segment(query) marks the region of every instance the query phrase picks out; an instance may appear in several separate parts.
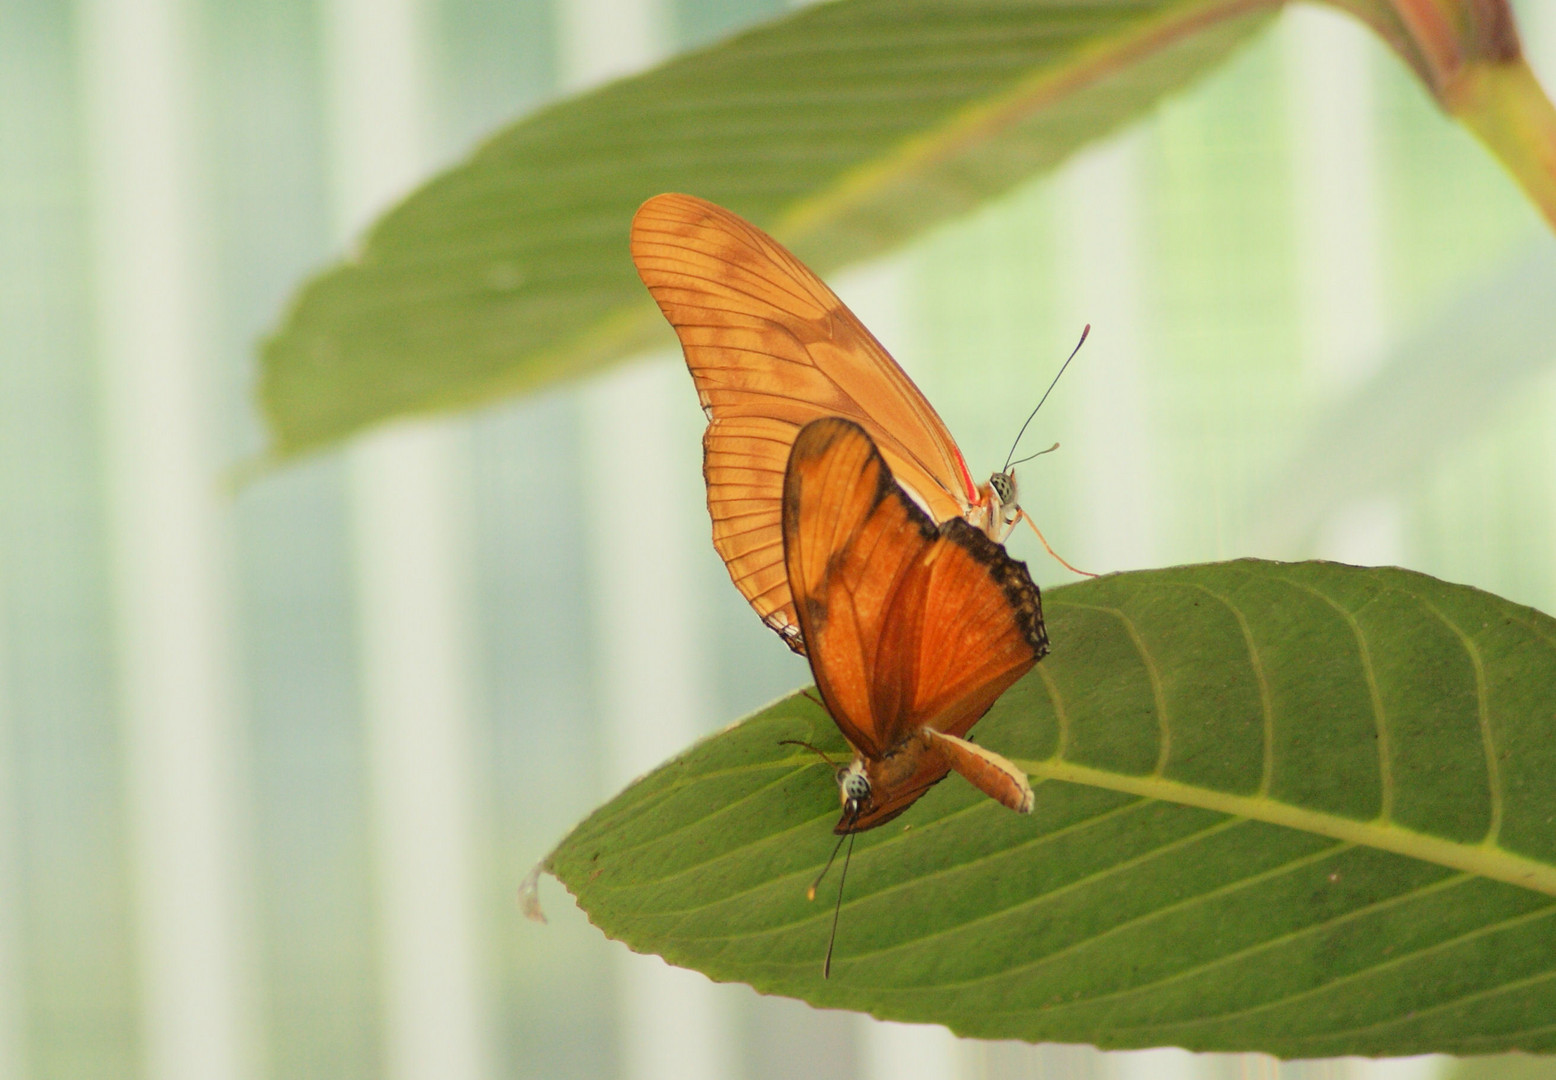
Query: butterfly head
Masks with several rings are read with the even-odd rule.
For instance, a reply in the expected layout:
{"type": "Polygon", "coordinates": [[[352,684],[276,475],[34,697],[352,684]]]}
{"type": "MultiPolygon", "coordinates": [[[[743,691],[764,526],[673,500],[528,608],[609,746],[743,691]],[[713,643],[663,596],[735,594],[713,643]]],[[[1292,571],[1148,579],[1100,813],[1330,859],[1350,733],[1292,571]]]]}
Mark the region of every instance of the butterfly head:
{"type": "Polygon", "coordinates": [[[839,768],[837,774],[841,802],[846,812],[853,813],[858,811],[869,797],[871,792],[871,785],[865,770],[865,763],[856,757],[849,765],[839,768]]]}
{"type": "Polygon", "coordinates": [[[987,519],[983,530],[996,542],[1002,541],[1020,518],[1019,493],[1014,468],[994,473],[990,477],[986,490],[987,519]]]}
{"type": "Polygon", "coordinates": [[[1014,469],[1006,472],[998,472],[991,475],[989,482],[989,486],[1001,504],[1006,505],[1015,505],[1018,500],[1017,487],[1014,469]]]}

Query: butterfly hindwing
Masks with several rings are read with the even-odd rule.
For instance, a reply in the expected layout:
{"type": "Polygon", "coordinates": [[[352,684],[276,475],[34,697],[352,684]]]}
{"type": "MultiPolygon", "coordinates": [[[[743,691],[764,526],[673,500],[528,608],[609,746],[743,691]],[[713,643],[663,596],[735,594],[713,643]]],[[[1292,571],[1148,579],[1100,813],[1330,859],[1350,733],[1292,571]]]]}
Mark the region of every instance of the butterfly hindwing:
{"type": "Polygon", "coordinates": [[[704,439],[705,471],[715,544],[735,583],[761,617],[799,651],[803,651],[783,566],[781,499],[787,452],[801,426],[824,416],[854,419],[869,432],[900,482],[911,488],[939,521],[965,513],[975,493],[959,450],[934,408],[867,329],[819,278],[764,232],[714,204],[687,195],[665,194],[646,201],[632,221],[631,250],[637,270],[679,337],[709,423],[704,439]]]}
{"type": "Polygon", "coordinates": [[[936,731],[963,735],[1002,693],[1048,650],[1038,593],[1022,565],[1009,558],[1002,547],[958,517],[939,527],[937,540],[900,580],[885,618],[880,654],[895,659],[895,670],[877,681],[878,713],[901,716],[895,734],[902,735],[933,719],[936,731]]]}

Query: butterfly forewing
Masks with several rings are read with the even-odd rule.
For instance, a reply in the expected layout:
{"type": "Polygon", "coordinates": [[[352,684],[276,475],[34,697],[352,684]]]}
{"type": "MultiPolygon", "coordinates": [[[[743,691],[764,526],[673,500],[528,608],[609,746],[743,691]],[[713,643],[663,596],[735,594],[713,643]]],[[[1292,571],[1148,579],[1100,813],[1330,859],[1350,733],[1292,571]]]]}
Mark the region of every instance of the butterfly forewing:
{"type": "MultiPolygon", "coordinates": [[[[825,704],[849,741],[868,759],[881,759],[925,727],[956,736],[964,734],[1004,691],[1046,652],[1038,594],[1022,566],[960,517],[937,527],[892,479],[889,468],[862,428],[843,419],[813,421],[802,430],[791,451],[784,489],[783,530],[787,570],[812,667],[825,704]]],[[[874,801],[868,813],[848,827],[866,829],[900,812],[952,767],[942,748],[931,744],[916,749],[915,769],[874,801]]]]}
{"type": "Polygon", "coordinates": [[[795,646],[795,616],[788,587],[774,569],[782,564],[781,504],[784,463],[798,429],[825,415],[852,418],[869,432],[900,482],[913,489],[937,521],[966,513],[976,494],[958,448],[934,409],[870,333],[825,284],[771,237],[728,211],[692,196],[668,193],[646,201],[634,219],[630,246],[637,270],[678,335],[710,423],[703,441],[715,545],[735,582],[759,615],[795,646]]]}

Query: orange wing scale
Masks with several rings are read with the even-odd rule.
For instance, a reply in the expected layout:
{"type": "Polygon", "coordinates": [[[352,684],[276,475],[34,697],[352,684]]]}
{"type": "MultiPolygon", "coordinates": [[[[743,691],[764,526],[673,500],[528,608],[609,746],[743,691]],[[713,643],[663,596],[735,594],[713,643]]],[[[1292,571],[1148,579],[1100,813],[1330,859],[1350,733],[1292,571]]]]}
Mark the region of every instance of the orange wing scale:
{"type": "Polygon", "coordinates": [[[815,419],[834,415],[857,421],[869,434],[899,480],[922,499],[937,522],[965,514],[979,497],[955,442],[929,402],[871,334],[824,283],[770,236],[721,207],[686,194],[662,194],[645,202],[631,225],[631,252],[637,270],[679,338],[709,423],[704,439],[704,468],[715,544],[735,583],[758,613],[798,651],[804,650],[783,566],[781,506],[785,462],[797,431],[815,419]]]}
{"type": "Polygon", "coordinates": [[[858,815],[844,815],[839,832],[864,830],[893,818],[954,767],[1004,802],[1010,778],[972,748],[936,739],[937,732],[959,738],[1047,651],[1038,592],[1022,565],[965,520],[955,516],[938,527],[897,484],[885,460],[861,426],[838,418],[810,422],[794,441],[784,485],[782,529],[788,579],[816,682],[826,707],[865,764],[873,792],[858,815]]]}

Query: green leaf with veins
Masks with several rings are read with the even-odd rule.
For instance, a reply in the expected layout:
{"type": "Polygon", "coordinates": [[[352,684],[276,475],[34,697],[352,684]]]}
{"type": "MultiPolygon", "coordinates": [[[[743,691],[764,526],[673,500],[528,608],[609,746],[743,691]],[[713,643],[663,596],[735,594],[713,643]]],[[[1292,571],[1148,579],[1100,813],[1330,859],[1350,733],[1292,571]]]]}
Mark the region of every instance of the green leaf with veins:
{"type": "MultiPolygon", "coordinates": [[[[573,376],[672,338],[633,273],[625,246],[629,220],[640,201],[661,191],[684,190],[732,207],[788,244],[820,274],[882,252],[1054,166],[1202,75],[1272,19],[1282,0],[837,0],[813,6],[643,74],[548,107],[518,122],[381,218],[354,257],[307,283],[264,348],[260,394],[278,457],[316,447],[393,416],[469,406],[573,376]]],[[[1524,62],[1506,0],[1334,0],[1383,36],[1441,104],[1497,154],[1548,218],[1556,222],[1556,114],[1524,62]]]]}
{"type": "Polygon", "coordinates": [[[634,273],[626,248],[630,217],[643,199],[664,191],[687,191],[731,207],[789,244],[819,274],[881,252],[1059,162],[1208,70],[1272,18],[1275,0],[999,0],[948,4],[935,0],[836,0],[811,7],[645,73],[543,109],[519,122],[395,208],[374,226],[355,258],[313,280],[294,301],[283,328],[264,345],[261,397],[279,456],[310,448],[392,416],[468,405],[572,376],[673,337],[634,273]]]}
{"type": "Polygon", "coordinates": [[[1015,760],[1035,781],[1034,814],[1014,815],[952,776],[896,822],[860,837],[849,874],[831,980],[820,977],[831,908],[804,895],[830,850],[839,801],[831,771],[785,737],[846,753],[835,726],[814,703],[797,694],[714,736],[637,782],[575,829],[547,860],[599,928],[638,950],[764,991],[989,1038],[1271,1053],[1288,1057],[1556,1050],[1556,620],[1482,592],[1398,569],[1243,561],[1117,575],[1048,591],[1044,602],[1054,650],[973,729],[977,741],[1015,760]]]}

